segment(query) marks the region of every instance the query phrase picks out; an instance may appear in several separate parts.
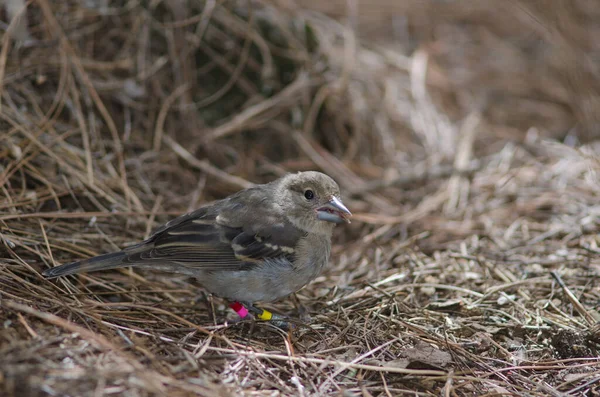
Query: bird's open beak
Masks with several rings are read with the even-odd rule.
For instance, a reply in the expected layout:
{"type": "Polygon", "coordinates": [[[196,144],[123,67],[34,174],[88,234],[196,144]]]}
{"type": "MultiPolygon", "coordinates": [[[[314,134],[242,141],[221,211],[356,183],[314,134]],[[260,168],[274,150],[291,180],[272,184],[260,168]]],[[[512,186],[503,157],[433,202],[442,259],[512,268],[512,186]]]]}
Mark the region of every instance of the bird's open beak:
{"type": "Polygon", "coordinates": [[[317,218],[321,220],[338,224],[346,222],[346,223],[350,223],[349,219],[352,215],[350,211],[344,205],[338,197],[332,196],[330,200],[326,204],[322,206],[317,209],[317,218]]]}

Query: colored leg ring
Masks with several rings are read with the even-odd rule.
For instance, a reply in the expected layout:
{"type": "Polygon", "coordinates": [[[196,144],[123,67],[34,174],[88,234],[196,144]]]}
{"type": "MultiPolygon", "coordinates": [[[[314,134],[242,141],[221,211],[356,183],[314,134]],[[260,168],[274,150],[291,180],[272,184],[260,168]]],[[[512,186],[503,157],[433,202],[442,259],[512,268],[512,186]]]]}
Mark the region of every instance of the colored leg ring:
{"type": "Polygon", "coordinates": [[[257,317],[261,320],[265,321],[269,321],[273,318],[273,314],[270,312],[264,309],[262,309],[262,313],[258,314],[257,317]]]}
{"type": "Polygon", "coordinates": [[[234,302],[230,304],[230,306],[239,316],[239,317],[243,319],[244,318],[248,315],[248,311],[241,303],[237,302],[234,302]]]}

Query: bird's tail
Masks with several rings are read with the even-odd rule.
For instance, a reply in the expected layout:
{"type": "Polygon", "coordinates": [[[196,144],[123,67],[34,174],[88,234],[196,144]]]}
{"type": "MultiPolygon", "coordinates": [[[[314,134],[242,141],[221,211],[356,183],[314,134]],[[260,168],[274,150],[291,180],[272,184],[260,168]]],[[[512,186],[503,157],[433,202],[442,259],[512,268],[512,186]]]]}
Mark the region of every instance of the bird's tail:
{"type": "Polygon", "coordinates": [[[66,264],[45,270],[42,274],[48,278],[52,278],[86,272],[92,272],[131,266],[136,264],[127,260],[131,253],[126,250],[102,255],[77,262],[66,264]]]}

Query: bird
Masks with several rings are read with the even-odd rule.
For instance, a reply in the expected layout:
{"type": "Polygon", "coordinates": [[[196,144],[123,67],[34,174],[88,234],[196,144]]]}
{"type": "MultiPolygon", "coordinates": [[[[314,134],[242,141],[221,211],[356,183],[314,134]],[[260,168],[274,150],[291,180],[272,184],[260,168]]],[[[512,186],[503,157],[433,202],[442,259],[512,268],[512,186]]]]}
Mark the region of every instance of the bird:
{"type": "Polygon", "coordinates": [[[350,223],[351,213],[341,200],[339,185],[328,175],[314,170],[287,174],[271,182],[248,188],[171,220],[156,230],[148,239],[122,250],[47,269],[42,274],[47,278],[133,266],[141,268],[184,274],[194,277],[205,290],[230,302],[230,306],[242,320],[251,313],[260,320],[282,322],[283,317],[255,306],[255,302],[272,302],[298,291],[318,276],[329,261],[331,250],[331,240],[334,227],[339,224],[350,223]]]}

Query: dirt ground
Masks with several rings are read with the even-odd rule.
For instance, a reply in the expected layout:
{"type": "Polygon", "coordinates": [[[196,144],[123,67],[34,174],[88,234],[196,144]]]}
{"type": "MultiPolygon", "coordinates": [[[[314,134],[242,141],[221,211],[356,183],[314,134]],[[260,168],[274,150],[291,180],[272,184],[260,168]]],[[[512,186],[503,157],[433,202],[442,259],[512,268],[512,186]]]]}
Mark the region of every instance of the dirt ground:
{"type": "Polygon", "coordinates": [[[600,205],[599,162],[600,110],[600,9],[595,1],[352,1],[316,2],[312,0],[174,2],[8,0],[0,5],[0,394],[8,396],[441,396],[600,396],[600,205]],[[189,277],[129,268],[46,281],[39,273],[50,267],[122,248],[141,240],[169,219],[253,184],[267,182],[290,171],[320,169],[337,180],[354,215],[352,224],[336,227],[331,263],[315,281],[291,297],[263,307],[294,318],[295,328],[287,332],[263,322],[238,322],[224,300],[208,295],[189,277]]]}

